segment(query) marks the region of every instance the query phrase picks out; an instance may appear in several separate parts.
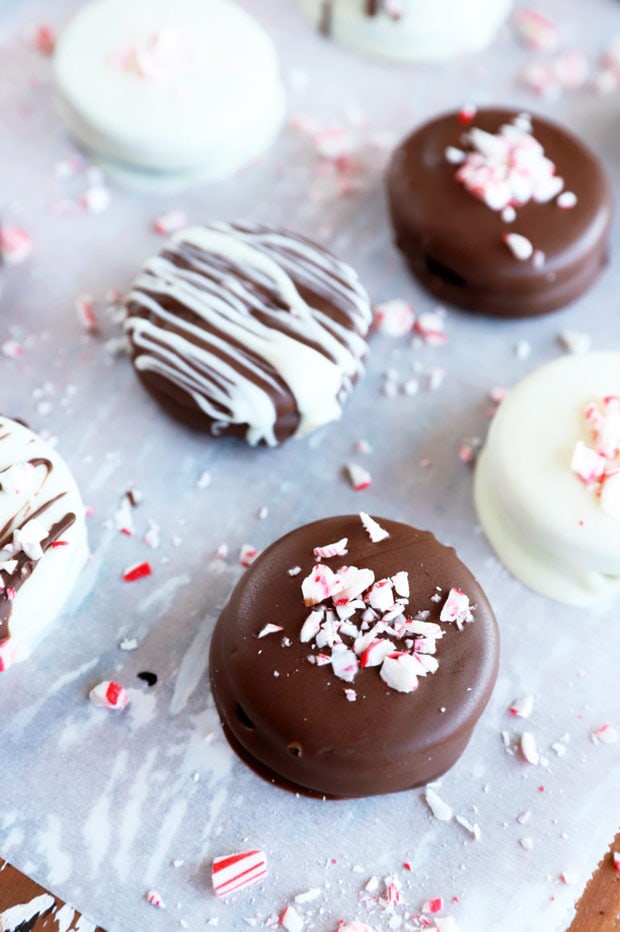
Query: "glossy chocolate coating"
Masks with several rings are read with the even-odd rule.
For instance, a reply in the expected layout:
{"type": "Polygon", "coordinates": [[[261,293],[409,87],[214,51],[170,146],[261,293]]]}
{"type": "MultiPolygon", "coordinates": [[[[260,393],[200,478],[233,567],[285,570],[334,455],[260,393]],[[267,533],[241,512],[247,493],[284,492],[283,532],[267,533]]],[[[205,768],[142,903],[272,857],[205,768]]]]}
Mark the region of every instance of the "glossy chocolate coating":
{"type": "MultiPolygon", "coordinates": [[[[577,195],[577,205],[571,209],[560,209],[554,201],[543,203],[530,202],[517,208],[515,222],[508,223],[454,178],[458,167],[447,160],[445,152],[448,145],[467,150],[464,140],[466,129],[456,112],[431,120],[404,140],[393,154],[387,176],[388,199],[396,243],[416,277],[439,299],[472,310],[500,316],[526,316],[542,314],[563,307],[577,298],[593,283],[606,261],[612,204],[610,187],[600,161],[580,140],[564,128],[540,117],[532,117],[532,133],[565,182],[564,189],[577,195]],[[506,232],[524,235],[545,257],[541,266],[516,259],[501,239],[506,232]]],[[[479,109],[471,125],[494,134],[517,116],[517,112],[505,109],[479,109]]]]}
{"type": "Polygon", "coordinates": [[[403,790],[427,783],[447,771],[464,751],[474,726],[488,702],[497,675],[498,635],[494,614],[478,582],[456,556],[454,550],[439,543],[432,534],[395,521],[377,518],[391,536],[372,544],[357,515],[327,518],[297,529],[275,542],[248,568],[234,590],[215,627],[210,651],[210,677],[215,701],[227,735],[242,756],[278,784],[332,797],[355,797],[403,790]],[[390,688],[382,681],[376,667],[359,670],[352,685],[336,677],[330,667],[309,663],[310,645],[299,642],[301,626],[308,614],[301,595],[301,582],[315,564],[313,549],[344,537],[349,539],[347,556],[321,560],[335,570],[344,564],[373,569],[377,580],[407,569],[411,586],[410,613],[429,609],[429,621],[436,621],[451,586],[461,588],[475,605],[474,620],[460,631],[450,623],[437,648],[438,672],[419,680],[418,690],[405,695],[390,688]],[[256,638],[267,622],[284,626],[282,633],[256,638]],[[343,688],[354,685],[357,701],[347,701],[343,688]],[[430,601],[438,585],[443,592],[441,602],[430,601]],[[300,565],[301,573],[291,576],[287,570],[300,565]],[[282,637],[289,637],[291,646],[282,646],[282,637]]]}

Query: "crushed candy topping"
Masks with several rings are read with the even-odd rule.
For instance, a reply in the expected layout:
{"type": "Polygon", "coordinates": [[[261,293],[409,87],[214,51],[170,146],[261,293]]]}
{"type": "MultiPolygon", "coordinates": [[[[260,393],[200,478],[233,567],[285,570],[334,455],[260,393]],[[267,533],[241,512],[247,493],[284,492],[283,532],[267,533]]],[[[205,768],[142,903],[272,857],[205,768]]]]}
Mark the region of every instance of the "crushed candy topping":
{"type": "Polygon", "coordinates": [[[589,442],[577,441],[574,448],[571,463],[571,468],[588,489],[598,497],[602,510],[613,517],[620,518],[620,396],[610,395],[587,404],[584,417],[590,435],[589,442]]]}
{"type": "Polygon", "coordinates": [[[544,155],[544,149],[531,133],[530,121],[518,117],[511,123],[502,125],[496,135],[472,126],[465,138],[471,147],[456,173],[456,179],[471,193],[480,199],[492,210],[501,211],[510,206],[517,208],[530,202],[547,203],[563,192],[564,180],[555,174],[557,166],[544,155]]]}
{"type": "Polygon", "coordinates": [[[364,512],[360,512],[359,515],[363,525],[373,543],[376,543],[389,537],[389,533],[378,524],[371,516],[364,512]]]}
{"type": "MultiPolygon", "coordinates": [[[[334,675],[348,684],[353,683],[361,670],[377,668],[380,677],[390,689],[403,693],[411,693],[418,688],[420,678],[435,673],[440,665],[436,655],[438,641],[446,634],[443,626],[428,620],[428,609],[412,615],[407,608],[409,601],[409,580],[407,571],[401,570],[388,578],[376,579],[372,569],[344,565],[335,570],[320,561],[302,581],[301,588],[304,604],[311,610],[304,620],[299,635],[299,642],[310,645],[313,651],[307,659],[316,666],[330,666],[334,675]]],[[[440,612],[440,622],[455,623],[459,630],[474,618],[468,595],[456,588],[451,588],[440,612]]],[[[313,549],[315,556],[329,550],[329,556],[339,556],[346,545],[346,538],[333,545],[313,549]]],[[[356,701],[357,695],[353,689],[344,689],[347,701],[356,701]]],[[[279,629],[278,625],[267,624],[258,637],[279,629]]],[[[432,601],[441,601],[442,596],[436,591],[432,601]]],[[[363,522],[372,521],[367,514],[362,516],[363,522]]]]}
{"type": "MultiPolygon", "coordinates": [[[[577,202],[576,193],[564,190],[564,180],[556,174],[556,165],[545,155],[543,147],[532,134],[531,118],[526,114],[520,114],[510,123],[502,125],[497,133],[491,133],[473,126],[464,134],[463,142],[471,148],[465,151],[452,146],[447,147],[444,154],[447,162],[457,166],[455,179],[492,210],[498,212],[503,222],[513,222],[517,216],[517,209],[530,202],[542,204],[555,200],[556,205],[564,210],[573,208],[577,202]]],[[[518,261],[532,261],[536,268],[543,268],[546,256],[541,250],[537,250],[527,237],[515,232],[502,236],[504,243],[518,261]]],[[[532,26],[532,19],[527,19],[528,24],[532,26]]]]}
{"type": "Polygon", "coordinates": [[[97,707],[102,708],[120,710],[124,709],[128,703],[129,699],[126,689],[118,683],[113,681],[102,681],[90,690],[89,697],[91,704],[97,707]]]}

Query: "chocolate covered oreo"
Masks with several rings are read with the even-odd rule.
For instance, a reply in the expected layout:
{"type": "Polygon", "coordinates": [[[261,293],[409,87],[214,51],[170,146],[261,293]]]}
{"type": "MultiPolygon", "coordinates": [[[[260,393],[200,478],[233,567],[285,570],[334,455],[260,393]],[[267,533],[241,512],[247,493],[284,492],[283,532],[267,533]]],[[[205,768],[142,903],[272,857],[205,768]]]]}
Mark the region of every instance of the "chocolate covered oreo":
{"type": "Polygon", "coordinates": [[[563,307],[579,297],[595,280],[606,261],[612,208],[610,186],[599,159],[582,141],[564,128],[545,119],[504,109],[454,112],[431,120],[406,138],[393,154],[387,176],[388,197],[396,243],[417,278],[439,299],[472,310],[500,316],[535,316],[563,307]]]}
{"type": "Polygon", "coordinates": [[[432,534],[392,520],[352,515],[322,519],[291,532],[266,549],[246,571],[216,623],[210,653],[210,678],[216,704],[229,741],[252,766],[276,783],[318,795],[351,797],[393,792],[425,784],[447,771],[463,752],[492,692],[498,665],[498,632],[493,612],[480,585],[451,549],[439,543],[432,534]]]}
{"type": "Polygon", "coordinates": [[[173,236],[160,255],[148,260],[133,285],[127,299],[127,327],[135,369],[146,388],[175,416],[216,436],[230,434],[244,437],[249,444],[275,445],[292,436],[304,434],[341,417],[343,404],[361,373],[367,352],[366,336],[373,316],[368,297],[353,269],[320,247],[295,234],[259,224],[219,224],[189,228],[173,236]]]}

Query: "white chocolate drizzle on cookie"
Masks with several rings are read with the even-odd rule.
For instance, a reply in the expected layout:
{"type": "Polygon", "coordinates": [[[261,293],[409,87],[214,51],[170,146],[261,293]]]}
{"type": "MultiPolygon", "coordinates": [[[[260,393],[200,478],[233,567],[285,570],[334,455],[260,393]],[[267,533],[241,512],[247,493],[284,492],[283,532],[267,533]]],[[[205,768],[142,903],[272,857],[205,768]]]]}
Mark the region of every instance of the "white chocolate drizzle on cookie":
{"type": "Polygon", "coordinates": [[[367,349],[365,339],[372,318],[368,298],[353,270],[308,240],[264,226],[253,224],[222,224],[187,229],[175,235],[161,255],[148,261],[129,294],[127,327],[134,349],[134,363],[139,372],[154,374],[187,394],[199,410],[212,420],[214,433],[221,433],[232,425],[247,425],[246,440],[251,444],[276,445],[277,400],[283,393],[292,395],[300,419],[295,433],[302,434],[340,417],[344,401],[361,372],[367,349]]]}

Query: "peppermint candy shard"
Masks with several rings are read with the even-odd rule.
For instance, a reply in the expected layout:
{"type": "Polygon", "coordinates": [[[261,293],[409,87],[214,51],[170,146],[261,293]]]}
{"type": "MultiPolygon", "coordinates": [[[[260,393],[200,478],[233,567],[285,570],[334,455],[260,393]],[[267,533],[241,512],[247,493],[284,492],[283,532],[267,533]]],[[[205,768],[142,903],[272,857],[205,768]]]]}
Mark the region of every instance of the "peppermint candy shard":
{"type": "Polygon", "coordinates": [[[464,623],[472,622],[474,619],[468,596],[458,588],[451,588],[440,614],[440,621],[445,622],[455,622],[460,631],[464,623]]]}
{"type": "Polygon", "coordinates": [[[133,582],[152,574],[152,569],[150,564],[147,560],[129,567],[123,572],[122,578],[125,582],[133,582]]]}
{"type": "Polygon", "coordinates": [[[521,234],[513,233],[509,233],[502,237],[503,241],[516,259],[520,261],[526,261],[532,257],[534,253],[534,249],[533,245],[529,239],[521,234]]]}
{"type": "Polygon", "coordinates": [[[370,472],[360,465],[355,463],[348,463],[345,468],[351,485],[355,491],[360,491],[369,487],[372,482],[372,478],[370,472]]]}
{"type": "Polygon", "coordinates": [[[124,709],[128,703],[129,699],[126,689],[121,685],[114,681],[102,681],[90,690],[89,697],[91,704],[97,707],[109,709],[120,710],[124,709]]]}
{"type": "Polygon", "coordinates": [[[389,537],[389,532],[380,526],[371,516],[364,512],[359,512],[360,519],[372,542],[377,543],[389,537]]]}
{"type": "Polygon", "coordinates": [[[453,814],[452,808],[430,787],[427,787],[425,793],[425,800],[434,817],[440,821],[451,821],[453,814]]]}
{"type": "Polygon", "coordinates": [[[252,850],[240,853],[222,856],[214,858],[211,872],[213,888],[216,895],[223,897],[252,884],[263,880],[267,874],[267,865],[265,853],[260,850],[252,850]]]}
{"type": "Polygon", "coordinates": [[[318,559],[327,559],[336,556],[344,556],[347,552],[348,538],[345,537],[336,542],[314,548],[314,556],[318,559]]]}
{"type": "Polygon", "coordinates": [[[540,756],[534,736],[531,732],[525,732],[521,735],[520,742],[520,747],[523,758],[530,764],[535,766],[540,763],[540,756]]]}
{"type": "Polygon", "coordinates": [[[277,625],[272,623],[268,623],[260,631],[257,636],[259,639],[274,633],[282,632],[283,628],[281,625],[277,625]]]}
{"type": "Polygon", "coordinates": [[[166,905],[161,895],[158,891],[154,890],[150,890],[145,894],[145,898],[148,903],[153,906],[160,909],[165,909],[166,905]]]}
{"type": "Polygon", "coordinates": [[[338,594],[343,589],[343,585],[339,577],[328,566],[319,563],[314,568],[310,574],[302,581],[302,594],[304,598],[304,602],[306,606],[312,606],[338,594]]]}
{"type": "Polygon", "coordinates": [[[411,693],[418,688],[417,668],[416,657],[407,653],[389,654],[384,660],[381,666],[380,673],[381,679],[391,688],[402,693],[411,693]]]}
{"type": "Polygon", "coordinates": [[[293,906],[288,904],[280,914],[279,919],[279,925],[289,932],[303,932],[305,924],[302,917],[293,906]]]}
{"type": "Polygon", "coordinates": [[[620,518],[620,396],[610,395],[600,399],[594,400],[587,405],[584,412],[585,425],[591,436],[589,444],[580,439],[574,446],[570,467],[589,490],[593,491],[598,497],[601,508],[612,517],[620,518]]]}

